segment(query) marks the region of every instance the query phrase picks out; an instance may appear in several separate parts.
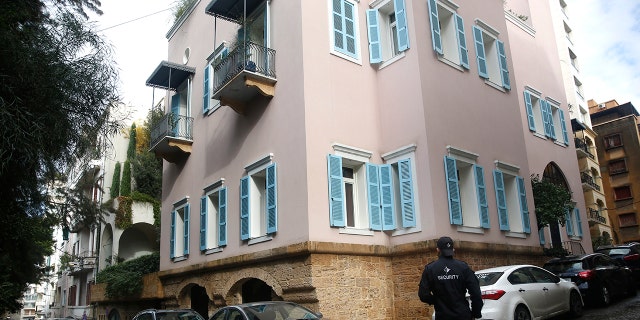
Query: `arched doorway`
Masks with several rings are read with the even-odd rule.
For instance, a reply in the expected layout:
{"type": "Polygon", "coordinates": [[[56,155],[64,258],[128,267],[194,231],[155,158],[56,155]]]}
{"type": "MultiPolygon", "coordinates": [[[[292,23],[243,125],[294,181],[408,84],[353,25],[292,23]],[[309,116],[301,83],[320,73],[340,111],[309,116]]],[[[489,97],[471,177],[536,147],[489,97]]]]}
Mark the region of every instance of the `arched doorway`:
{"type": "MultiPolygon", "coordinates": [[[[551,182],[557,186],[561,187],[572,193],[568,186],[567,180],[559,167],[555,163],[551,162],[545,168],[543,174],[543,179],[551,182]]],[[[557,223],[551,223],[549,227],[551,235],[551,243],[552,247],[562,247],[562,241],[560,233],[560,225],[557,223]]]]}
{"type": "Polygon", "coordinates": [[[242,296],[242,302],[244,303],[262,301],[272,301],[274,296],[272,288],[262,280],[254,278],[251,278],[242,284],[241,292],[242,296]]]}
{"type": "Polygon", "coordinates": [[[208,319],[209,299],[205,288],[198,285],[193,285],[190,290],[191,304],[191,308],[200,314],[204,319],[208,319]]]}
{"type": "Polygon", "coordinates": [[[113,309],[109,311],[108,316],[108,320],[120,320],[121,318],[119,313],[117,309],[113,309]]]}

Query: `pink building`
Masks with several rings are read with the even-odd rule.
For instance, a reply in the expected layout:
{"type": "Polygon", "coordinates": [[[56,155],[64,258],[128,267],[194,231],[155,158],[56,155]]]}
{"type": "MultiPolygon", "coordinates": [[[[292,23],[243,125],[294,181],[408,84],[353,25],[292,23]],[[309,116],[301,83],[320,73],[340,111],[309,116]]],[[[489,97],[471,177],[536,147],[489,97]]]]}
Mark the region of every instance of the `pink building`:
{"type": "Polygon", "coordinates": [[[197,0],[168,32],[168,58],[150,75],[147,85],[168,89],[166,115],[152,134],[152,150],[164,158],[160,280],[163,288],[159,298],[164,307],[191,307],[206,315],[223,305],[260,300],[289,300],[306,305],[332,319],[425,319],[431,310],[417,299],[417,286],[423,266],[435,258],[435,239],[446,234],[456,240],[457,256],[477,269],[505,264],[526,263],[539,264],[546,260],[542,248],[554,241],[575,252],[592,249],[587,227],[575,150],[566,133],[569,119],[551,15],[558,1],[505,1],[319,0],[310,1],[264,0],[197,0]],[[575,197],[576,211],[568,213],[570,225],[538,231],[531,187],[531,174],[560,178],[575,197]]]}

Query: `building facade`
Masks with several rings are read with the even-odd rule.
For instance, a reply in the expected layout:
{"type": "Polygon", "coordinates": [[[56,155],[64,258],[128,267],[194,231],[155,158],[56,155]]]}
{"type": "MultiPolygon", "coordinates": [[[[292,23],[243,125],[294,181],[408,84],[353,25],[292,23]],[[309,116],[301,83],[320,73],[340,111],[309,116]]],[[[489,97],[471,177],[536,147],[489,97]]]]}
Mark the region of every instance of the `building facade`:
{"type": "Polygon", "coordinates": [[[230,0],[194,1],[168,33],[168,57],[151,74],[146,84],[167,91],[166,115],[153,129],[151,149],[164,160],[158,298],[164,308],[191,307],[206,316],[223,305],[262,300],[288,300],[304,304],[332,319],[413,319],[427,317],[432,310],[417,299],[417,285],[424,265],[435,259],[435,239],[446,234],[456,241],[457,255],[477,270],[498,265],[521,263],[542,264],[544,246],[562,245],[576,253],[591,249],[584,204],[575,150],[569,138],[567,104],[550,12],[555,2],[508,1],[475,1],[337,0],[307,1],[230,0]],[[568,213],[572,229],[556,225],[537,229],[530,175],[546,175],[558,180],[572,192],[577,209],[568,213]]]}
{"type": "Polygon", "coordinates": [[[619,105],[614,99],[605,103],[594,103],[589,104],[594,131],[599,135],[595,141],[601,165],[603,190],[606,196],[606,206],[611,221],[614,243],[621,243],[636,242],[640,241],[640,230],[638,226],[638,200],[640,196],[640,164],[637,160],[640,156],[640,125],[639,114],[636,108],[629,102],[619,105]]]}

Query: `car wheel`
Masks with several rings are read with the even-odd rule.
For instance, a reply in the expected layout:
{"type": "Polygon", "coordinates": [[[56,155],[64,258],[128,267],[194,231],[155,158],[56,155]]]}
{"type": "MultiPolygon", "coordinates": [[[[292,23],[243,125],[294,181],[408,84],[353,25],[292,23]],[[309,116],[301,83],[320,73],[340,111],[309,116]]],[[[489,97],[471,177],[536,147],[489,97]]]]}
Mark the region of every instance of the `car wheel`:
{"type": "Polygon", "coordinates": [[[584,305],[580,295],[581,294],[576,291],[571,291],[570,296],[570,312],[571,316],[575,317],[579,317],[583,315],[584,305]]]}
{"type": "Polygon", "coordinates": [[[611,300],[611,293],[609,289],[606,285],[604,285],[601,287],[600,294],[600,298],[599,296],[600,302],[600,304],[603,306],[607,306],[610,304],[611,300]]]}
{"type": "Polygon", "coordinates": [[[520,306],[517,306],[514,312],[514,320],[531,320],[532,318],[527,307],[523,305],[518,305],[520,306]]]}

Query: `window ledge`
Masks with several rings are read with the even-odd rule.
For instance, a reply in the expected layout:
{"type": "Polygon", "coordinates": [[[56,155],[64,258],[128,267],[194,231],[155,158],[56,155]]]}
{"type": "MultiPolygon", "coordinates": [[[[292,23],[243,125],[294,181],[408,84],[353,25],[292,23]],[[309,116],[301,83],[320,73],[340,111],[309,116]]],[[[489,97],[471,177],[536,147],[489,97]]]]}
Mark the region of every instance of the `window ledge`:
{"type": "Polygon", "coordinates": [[[469,233],[480,234],[484,234],[485,232],[485,230],[483,228],[479,227],[459,226],[458,225],[457,230],[458,232],[469,233]]]}
{"type": "Polygon", "coordinates": [[[417,233],[422,231],[421,228],[417,227],[411,227],[409,228],[403,228],[392,231],[391,235],[392,237],[404,235],[408,234],[417,233]]]}
{"type": "Polygon", "coordinates": [[[582,237],[580,236],[570,236],[570,238],[569,236],[570,240],[574,240],[578,241],[582,240],[582,237]]]}
{"type": "Polygon", "coordinates": [[[273,237],[269,235],[264,235],[266,236],[262,236],[255,238],[250,239],[249,238],[248,245],[251,245],[269,241],[273,240],[273,237]]]}
{"type": "Polygon", "coordinates": [[[505,237],[516,238],[525,239],[527,238],[527,234],[526,233],[518,232],[512,232],[508,231],[504,233],[505,237]]]}
{"type": "Polygon", "coordinates": [[[548,138],[545,135],[536,131],[537,132],[532,132],[534,135],[535,136],[542,139],[546,140],[548,138]]]}
{"type": "Polygon", "coordinates": [[[182,261],[187,260],[188,256],[187,254],[186,256],[174,257],[172,261],[175,263],[175,262],[179,262],[182,261]]]}
{"type": "Polygon", "coordinates": [[[443,56],[439,54],[436,53],[438,60],[443,63],[461,72],[464,72],[465,70],[462,66],[451,61],[447,59],[443,56]]]}
{"type": "Polygon", "coordinates": [[[506,93],[506,91],[502,86],[495,83],[487,79],[484,79],[483,77],[485,84],[486,84],[491,87],[502,92],[506,93]]]}
{"type": "Polygon", "coordinates": [[[558,145],[562,147],[566,147],[568,146],[563,143],[565,142],[561,142],[557,140],[554,140],[554,144],[558,145]]]}
{"type": "Polygon", "coordinates": [[[379,70],[380,70],[388,66],[401,59],[405,57],[405,53],[403,52],[401,52],[401,53],[379,64],[378,69],[379,70]]]}
{"type": "Polygon", "coordinates": [[[363,235],[368,236],[373,236],[374,234],[373,230],[367,229],[362,229],[346,227],[345,228],[341,228],[339,231],[340,234],[363,235]]]}
{"type": "Polygon", "coordinates": [[[221,247],[216,247],[218,248],[213,248],[207,249],[204,251],[202,252],[206,255],[222,252],[223,250],[223,248],[221,247]]]}

